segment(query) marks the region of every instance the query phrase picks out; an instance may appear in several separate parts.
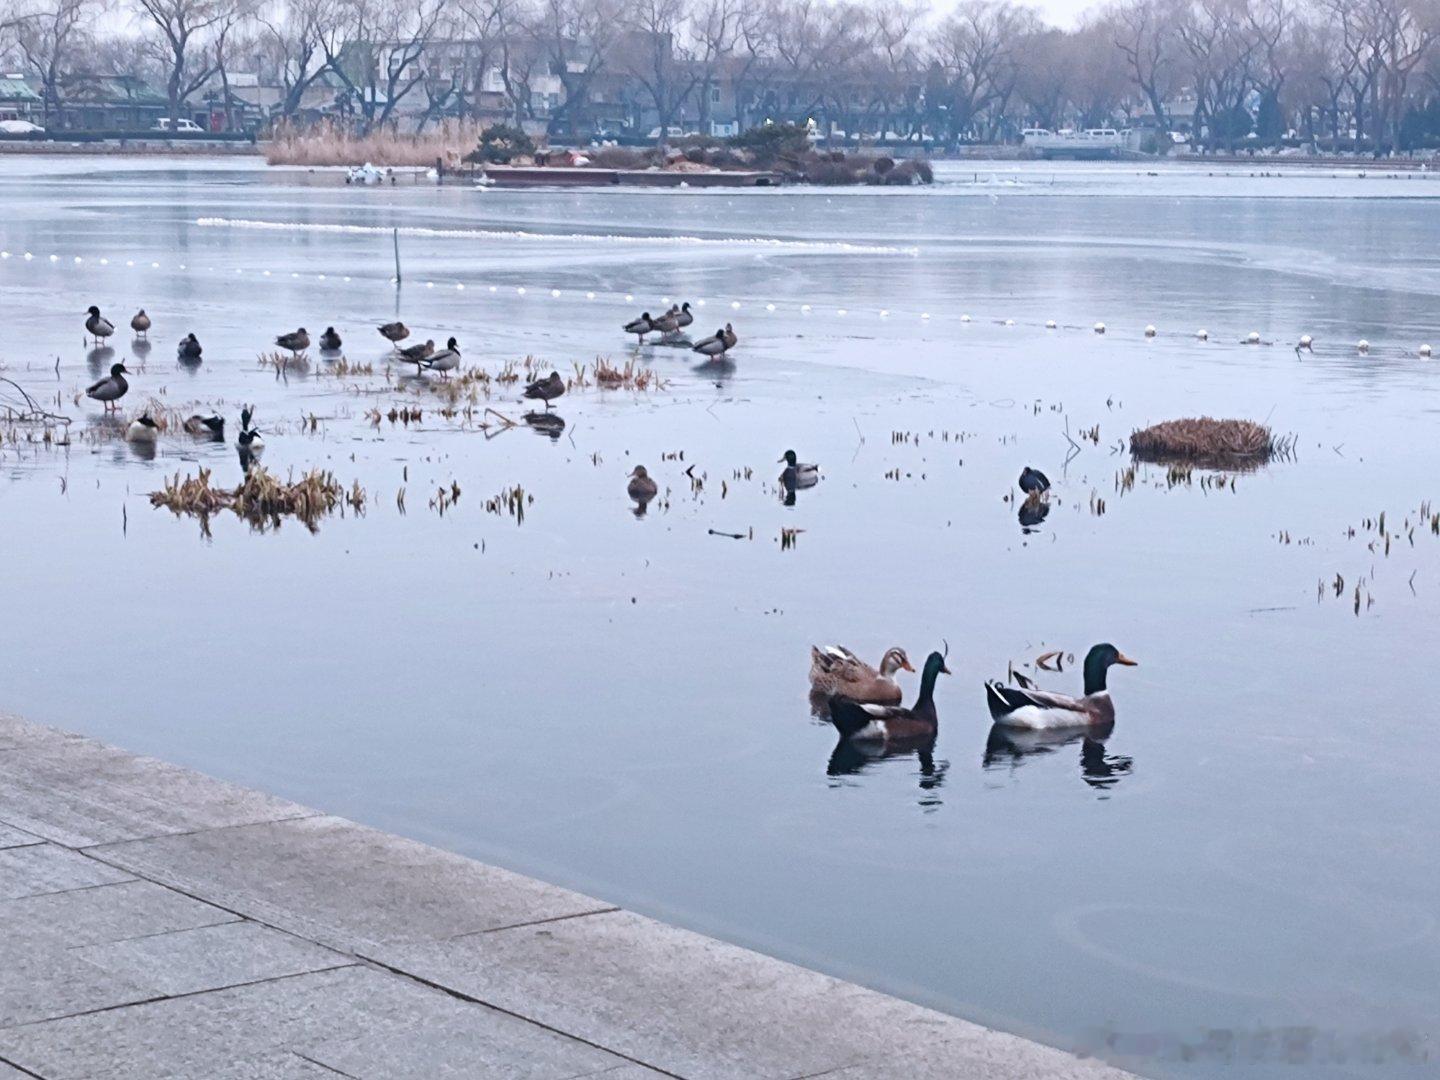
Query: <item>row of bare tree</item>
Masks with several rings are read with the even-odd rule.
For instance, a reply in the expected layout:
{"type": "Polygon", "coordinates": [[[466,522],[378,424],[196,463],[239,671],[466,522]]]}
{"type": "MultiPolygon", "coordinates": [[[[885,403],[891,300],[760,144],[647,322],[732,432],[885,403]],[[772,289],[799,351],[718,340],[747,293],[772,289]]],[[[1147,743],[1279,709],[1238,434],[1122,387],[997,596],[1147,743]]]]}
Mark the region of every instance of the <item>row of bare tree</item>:
{"type": "Polygon", "coordinates": [[[1126,0],[1093,10],[1073,31],[1048,27],[1033,9],[1009,0],[964,0],[943,18],[905,0],[419,0],[402,4],[390,0],[0,0],[0,55],[24,69],[42,89],[47,111],[59,109],[67,78],[77,72],[138,73],[165,88],[173,118],[202,85],[227,89],[230,72],[244,70],[281,89],[274,117],[295,118],[315,85],[333,86],[336,105],[365,130],[419,114],[421,124],[440,116],[482,115],[499,95],[513,121],[544,119],[555,133],[585,135],[596,121],[596,99],[621,100],[665,129],[685,117],[707,130],[718,109],[744,126],[764,120],[819,120],[848,132],[926,134],[941,142],[994,139],[1024,126],[1099,125],[1148,114],[1160,132],[1189,126],[1211,146],[1275,140],[1296,129],[1306,138],[1385,149],[1398,145],[1407,116],[1440,112],[1440,0],[1126,0]]]}

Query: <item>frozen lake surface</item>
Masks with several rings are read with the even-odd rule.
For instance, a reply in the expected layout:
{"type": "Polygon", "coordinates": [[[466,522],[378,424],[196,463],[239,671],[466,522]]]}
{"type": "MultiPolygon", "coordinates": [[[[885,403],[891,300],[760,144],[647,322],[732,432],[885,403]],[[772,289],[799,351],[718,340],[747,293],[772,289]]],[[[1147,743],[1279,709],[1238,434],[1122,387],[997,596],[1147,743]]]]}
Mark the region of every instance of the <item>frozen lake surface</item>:
{"type": "MultiPolygon", "coordinates": [[[[1440,341],[1440,176],[1128,166],[943,166],[929,190],[487,191],[419,184],[347,189],[336,172],[268,170],[255,162],[0,158],[0,372],[72,420],[69,446],[0,445],[1,706],[544,878],[956,1013],[1163,1076],[1330,1076],[1430,1076],[1440,1027],[1440,806],[1432,663],[1440,604],[1440,536],[1433,531],[1440,368],[1416,349],[1440,341]],[[167,476],[209,468],[227,485],[241,478],[234,448],[167,434],[152,457],[124,444],[80,391],[117,358],[133,369],[130,413],[150,400],[183,414],[256,405],[272,472],[322,467],[368,491],[367,512],[259,534],[228,515],[201,529],[148,503],[167,476]],[[374,326],[395,317],[493,371],[528,354],[568,375],[601,355],[651,366],[667,385],[642,393],[576,387],[556,404],[567,427],[556,439],[444,417],[432,386],[401,378],[374,326]],[[897,643],[918,663],[949,640],[934,759],[855,760],[809,712],[809,645],[840,641],[872,660],[897,643]],[[1054,689],[1079,691],[1079,674],[1026,667],[1050,648],[1079,655],[1110,640],[1142,664],[1112,674],[1119,721],[1105,744],[1017,745],[992,735],[981,683],[1014,665],[1054,689]],[[1297,459],[1218,482],[1143,465],[1125,490],[1123,439],[1146,423],[1196,414],[1257,418],[1298,437],[1297,459]],[[685,350],[634,346],[618,326],[664,297],[697,303],[697,332],[732,320],[741,338],[730,370],[699,369],[685,350]],[[256,361],[276,333],[334,325],[346,339],[347,376],[319,361],[283,380],[256,361]],[[156,323],[148,356],[117,333],[113,358],[80,344],[90,303],[122,325],[142,305],[156,323]],[[1024,533],[1010,498],[1026,463],[1056,481],[1049,519],[1024,533]],[[792,446],[825,475],[787,507],[776,491],[777,457],[792,446]],[[645,463],[663,490],[643,519],[631,515],[624,477],[645,463]],[[533,497],[522,522],[486,511],[485,499],[519,483],[533,497]],[[176,364],[174,343],[193,330],[205,346],[198,368],[176,364]],[[455,482],[463,494],[442,516],[428,502],[455,482]],[[425,410],[418,424],[385,419],[403,405],[425,410]],[[391,285],[398,227],[405,282],[391,285]]],[[[484,405],[519,418],[516,388],[499,384],[484,405]]]]}

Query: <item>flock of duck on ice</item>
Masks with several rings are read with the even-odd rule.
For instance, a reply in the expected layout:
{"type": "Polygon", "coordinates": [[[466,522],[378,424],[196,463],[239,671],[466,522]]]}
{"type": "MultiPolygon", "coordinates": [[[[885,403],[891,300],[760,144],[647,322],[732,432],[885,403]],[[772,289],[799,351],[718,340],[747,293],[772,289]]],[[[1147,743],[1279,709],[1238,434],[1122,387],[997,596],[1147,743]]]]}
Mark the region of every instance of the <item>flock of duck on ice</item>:
{"type": "MultiPolygon", "coordinates": [[[[875,668],[841,645],[812,648],[810,678],[813,705],[834,724],[843,741],[878,746],[886,753],[927,752],[939,730],[933,692],[939,675],[949,673],[944,652],[931,652],[924,663],[915,704],[904,707],[897,673],[916,671],[902,648],[890,648],[875,668]]],[[[1083,662],[1083,694],[1074,696],[1038,690],[1026,677],[1016,675],[1019,685],[1008,686],[992,680],[985,684],[986,701],[997,727],[1018,732],[1092,733],[1102,741],[1114,724],[1115,714],[1106,679],[1110,667],[1136,663],[1110,644],[1104,643],[1092,647],[1083,662]]],[[[438,351],[432,340],[406,347],[400,344],[411,332],[399,321],[377,327],[401,360],[416,364],[417,373],[436,372],[443,378],[460,365],[461,352],[454,336],[438,351]]],[[[672,337],[694,322],[688,302],[654,317],[647,311],[622,328],[641,342],[651,333],[672,337]]],[[[113,411],[129,389],[126,366],[116,362],[108,375],[87,388],[86,395],[113,411]]],[[[815,486],[820,476],[819,465],[800,461],[792,449],[780,459],[785,466],[778,480],[788,493],[815,486]]],[[[1050,485],[1043,473],[1026,466],[1018,481],[1033,517],[1043,517],[1050,485]]],[[[237,444],[246,467],[261,455],[264,440],[253,424],[253,407],[243,407],[237,444]]],[[[689,347],[710,360],[723,358],[739,341],[730,324],[689,347]]],[[[550,403],[566,392],[565,380],[554,371],[524,387],[524,398],[550,403]]],[[[659,491],[642,464],[628,476],[627,494],[643,508],[659,491]]],[[[183,422],[187,434],[223,441],[224,417],[196,415],[183,422]]],[[[124,436],[131,442],[155,442],[159,427],[147,413],[128,424],[124,436]]],[[[84,329],[97,345],[114,334],[115,325],[91,305],[84,329]]],[[[297,355],[312,344],[304,327],[274,338],[276,346],[297,355]]],[[[182,338],[176,351],[180,361],[200,362],[203,348],[192,332],[182,338]]],[[[321,352],[338,353],[343,340],[332,326],[318,338],[321,352]]],[[[142,308],[129,323],[138,339],[147,339],[153,322],[142,308]]]]}

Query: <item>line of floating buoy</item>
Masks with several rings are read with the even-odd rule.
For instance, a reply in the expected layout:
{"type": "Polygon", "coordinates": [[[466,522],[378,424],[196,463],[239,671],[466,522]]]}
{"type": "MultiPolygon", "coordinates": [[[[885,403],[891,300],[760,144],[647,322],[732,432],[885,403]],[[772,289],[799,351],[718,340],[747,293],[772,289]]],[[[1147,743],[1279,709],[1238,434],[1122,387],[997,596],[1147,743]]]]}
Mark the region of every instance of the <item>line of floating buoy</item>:
{"type": "MultiPolygon", "coordinates": [[[[28,263],[42,257],[52,265],[69,262],[76,266],[96,265],[107,267],[112,263],[108,257],[63,256],[57,252],[41,257],[32,252],[15,253],[8,250],[0,250],[0,261],[8,261],[17,257],[28,263]]],[[[1435,352],[1429,342],[1421,342],[1413,354],[1402,351],[1399,355],[1414,355],[1427,359],[1432,358],[1435,352]]],[[[427,281],[423,285],[428,289],[451,287],[456,291],[465,291],[466,285],[460,282],[450,283],[427,281]]],[[[1299,335],[1296,348],[1314,352],[1314,337],[1308,333],[1299,335]]],[[[1369,340],[1361,338],[1356,344],[1356,351],[1362,355],[1370,355],[1374,350],[1369,340]]],[[[1242,344],[1256,345],[1265,344],[1259,331],[1250,331],[1242,344]]],[[[1155,324],[1148,324],[1142,329],[1145,338],[1155,338],[1160,334],[1155,324]]],[[[1091,328],[1095,334],[1104,335],[1109,329],[1103,321],[1096,321],[1091,328]]],[[[1207,342],[1210,337],[1207,329],[1201,328],[1194,332],[1195,341],[1207,342]]],[[[994,319],[999,324],[1010,328],[1021,324],[1015,318],[994,319]]],[[[888,319],[897,315],[892,309],[884,308],[877,311],[878,317],[888,319]]],[[[1045,320],[1043,325],[1047,331],[1061,328],[1054,318],[1045,320]]],[[[763,305],[766,312],[775,313],[783,309],[772,301],[763,305]]],[[[285,272],[266,269],[257,272],[265,279],[285,272]]],[[[514,287],[515,295],[524,297],[531,291],[524,285],[514,287]]],[[[559,299],[564,295],[559,288],[547,288],[550,298],[559,299]]],[[[958,321],[967,324],[975,321],[970,313],[961,313],[958,321]]],[[[128,268],[147,265],[132,259],[123,261],[128,268]]],[[[728,302],[732,310],[741,311],[742,301],[734,300],[728,302]]],[[[849,309],[839,308],[834,310],[837,316],[844,317],[851,314],[849,309]]],[[[812,312],[811,304],[803,304],[798,307],[803,315],[812,312]]],[[[162,264],[156,260],[148,263],[149,269],[162,270],[162,264]]],[[[920,312],[917,318],[928,322],[931,318],[931,312],[920,312]]],[[[592,301],[598,298],[594,290],[584,293],[586,299],[592,301]]],[[[634,293],[626,293],[623,300],[628,304],[634,303],[634,293]]],[[[291,271],[289,277],[295,280],[310,276],[291,271]]],[[[314,279],[323,282],[329,280],[325,273],[317,273],[314,279]]],[[[187,264],[179,263],[173,267],[183,272],[190,269],[187,264]]],[[[348,284],[354,279],[346,275],[336,279],[348,284]]],[[[232,269],[236,275],[246,274],[244,268],[236,267],[232,269]]],[[[704,307],[707,301],[700,299],[692,302],[698,307],[704,307]]],[[[488,285],[489,292],[498,293],[499,287],[495,285],[488,285]]],[[[204,272],[215,273],[215,267],[204,267],[204,272]]],[[[612,295],[600,299],[613,300],[612,295]]]]}

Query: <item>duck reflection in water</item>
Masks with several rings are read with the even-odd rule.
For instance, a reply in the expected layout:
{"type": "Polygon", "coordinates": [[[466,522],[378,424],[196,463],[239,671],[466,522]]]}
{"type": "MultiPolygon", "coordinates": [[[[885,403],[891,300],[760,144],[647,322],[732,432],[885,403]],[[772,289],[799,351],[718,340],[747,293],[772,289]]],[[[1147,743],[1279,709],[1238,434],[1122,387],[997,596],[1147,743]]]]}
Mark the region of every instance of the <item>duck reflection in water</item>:
{"type": "Polygon", "coordinates": [[[150,354],[152,347],[151,341],[147,338],[138,338],[131,341],[130,348],[133,355],[139,360],[144,361],[150,354]]]}
{"type": "Polygon", "coordinates": [[[1085,729],[1029,730],[1009,728],[1001,724],[994,724],[989,733],[982,763],[985,770],[1017,769],[1029,759],[1041,758],[1056,753],[1065,747],[1080,744],[1079,764],[1082,781],[1098,791],[1107,792],[1133,771],[1133,758],[1107,753],[1106,743],[1114,728],[1114,721],[1085,729]]]}
{"type": "Polygon", "coordinates": [[[547,437],[552,441],[557,441],[565,430],[566,422],[559,414],[551,412],[529,412],[524,415],[523,420],[538,434],[547,437]]]}
{"type": "Polygon", "coordinates": [[[98,376],[111,365],[115,355],[115,349],[107,345],[103,345],[88,350],[86,357],[88,368],[92,375],[98,376]]]}
{"type": "Polygon", "coordinates": [[[1023,533],[1030,533],[1038,531],[1039,527],[1046,519],[1050,511],[1050,504],[1047,500],[1027,499],[1020,505],[1017,517],[1023,533]]]}

